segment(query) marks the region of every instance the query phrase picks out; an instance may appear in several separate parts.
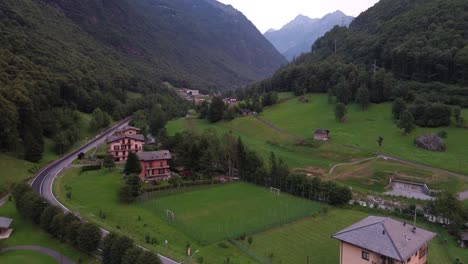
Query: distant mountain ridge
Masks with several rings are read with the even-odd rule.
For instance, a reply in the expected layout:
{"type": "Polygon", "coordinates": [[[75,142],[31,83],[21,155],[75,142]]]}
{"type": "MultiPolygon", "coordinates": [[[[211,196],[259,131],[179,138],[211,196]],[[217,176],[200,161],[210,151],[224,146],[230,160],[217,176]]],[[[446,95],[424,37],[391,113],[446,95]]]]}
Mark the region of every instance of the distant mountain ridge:
{"type": "Polygon", "coordinates": [[[320,37],[337,25],[341,25],[348,26],[354,18],[346,15],[340,11],[336,11],[326,15],[322,18],[315,18],[313,19],[303,15],[299,15],[293,20],[278,30],[269,29],[264,35],[275,47],[280,53],[290,61],[301,54],[310,51],[312,44],[320,37]]]}

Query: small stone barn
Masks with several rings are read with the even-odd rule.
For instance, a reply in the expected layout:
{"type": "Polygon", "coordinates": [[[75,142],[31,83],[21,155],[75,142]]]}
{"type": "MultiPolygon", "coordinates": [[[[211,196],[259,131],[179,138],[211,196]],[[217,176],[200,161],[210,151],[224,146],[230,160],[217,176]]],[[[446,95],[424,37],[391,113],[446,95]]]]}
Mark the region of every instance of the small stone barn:
{"type": "Polygon", "coordinates": [[[314,133],[314,140],[328,141],[329,139],[329,135],[330,131],[329,130],[321,129],[316,129],[314,133]]]}

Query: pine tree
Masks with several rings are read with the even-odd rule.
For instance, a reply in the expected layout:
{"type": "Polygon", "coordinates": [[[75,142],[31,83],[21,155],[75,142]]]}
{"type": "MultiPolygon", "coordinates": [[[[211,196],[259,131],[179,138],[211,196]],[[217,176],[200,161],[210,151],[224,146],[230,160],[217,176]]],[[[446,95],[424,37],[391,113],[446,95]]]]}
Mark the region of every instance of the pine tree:
{"type": "Polygon", "coordinates": [[[153,136],[157,137],[161,131],[165,126],[167,122],[166,113],[162,110],[160,105],[155,105],[152,109],[148,118],[149,120],[149,125],[150,131],[153,136]]]}
{"type": "Polygon", "coordinates": [[[370,96],[368,88],[364,85],[365,86],[362,86],[358,89],[356,97],[356,102],[361,105],[362,109],[367,109],[370,103],[370,96]]]}
{"type": "Polygon", "coordinates": [[[110,263],[115,264],[119,264],[122,262],[122,258],[128,249],[132,247],[134,242],[129,238],[126,236],[122,236],[118,237],[114,240],[110,249],[110,263]]]}
{"type": "Polygon", "coordinates": [[[405,110],[401,113],[399,122],[397,126],[401,129],[403,129],[404,133],[407,134],[412,131],[415,127],[414,122],[414,118],[412,114],[407,110],[405,110]]]}
{"type": "Polygon", "coordinates": [[[406,104],[406,102],[401,98],[397,98],[393,101],[392,108],[392,112],[394,119],[399,119],[402,112],[407,109],[406,104]]]}
{"type": "Polygon", "coordinates": [[[127,177],[126,185],[127,184],[130,188],[132,197],[137,197],[140,195],[141,183],[139,176],[135,175],[131,175],[127,177]]]}
{"type": "Polygon", "coordinates": [[[336,104],[335,109],[335,116],[337,121],[342,122],[343,122],[344,118],[347,113],[346,105],[340,102],[336,104]]]}
{"type": "Polygon", "coordinates": [[[95,251],[101,239],[101,230],[96,226],[90,223],[84,223],[79,227],[77,238],[76,237],[78,247],[83,250],[88,252],[92,252],[95,251]]]}
{"type": "Polygon", "coordinates": [[[136,263],[136,261],[143,252],[140,248],[135,247],[131,247],[125,251],[125,253],[122,257],[122,259],[121,264],[132,264],[136,263]]]}
{"type": "Polygon", "coordinates": [[[127,162],[126,162],[124,170],[124,173],[127,175],[135,174],[138,175],[140,174],[142,170],[140,162],[137,155],[135,153],[131,152],[130,152],[128,156],[127,162]]]}
{"type": "Polygon", "coordinates": [[[219,121],[223,119],[224,114],[224,110],[225,106],[224,103],[221,98],[217,97],[214,97],[210,105],[208,113],[208,120],[212,123],[218,122],[219,121]]]}

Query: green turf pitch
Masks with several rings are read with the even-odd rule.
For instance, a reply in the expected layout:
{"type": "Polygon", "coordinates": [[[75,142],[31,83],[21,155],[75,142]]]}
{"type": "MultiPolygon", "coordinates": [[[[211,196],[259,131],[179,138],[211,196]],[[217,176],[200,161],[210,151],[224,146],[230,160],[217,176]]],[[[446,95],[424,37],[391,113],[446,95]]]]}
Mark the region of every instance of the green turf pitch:
{"type": "MultiPolygon", "coordinates": [[[[187,234],[203,244],[208,244],[228,238],[236,238],[243,234],[247,234],[257,232],[307,216],[311,215],[320,211],[321,205],[314,202],[298,198],[282,193],[279,196],[268,189],[243,183],[234,183],[219,187],[189,192],[165,197],[145,202],[142,206],[158,212],[162,217],[166,217],[166,209],[172,211],[175,215],[174,225],[178,226],[187,234]]],[[[171,217],[167,221],[172,221],[171,217]]]]}

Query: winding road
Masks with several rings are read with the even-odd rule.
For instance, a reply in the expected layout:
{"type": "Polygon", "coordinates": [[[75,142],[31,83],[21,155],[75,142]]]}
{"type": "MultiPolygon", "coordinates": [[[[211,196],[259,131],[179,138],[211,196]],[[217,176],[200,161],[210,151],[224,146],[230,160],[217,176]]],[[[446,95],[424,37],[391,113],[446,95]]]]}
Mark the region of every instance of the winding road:
{"type": "MultiPolygon", "coordinates": [[[[127,125],[132,117],[128,117],[116,123],[113,127],[106,130],[86,144],[46,166],[37,173],[31,185],[34,191],[40,195],[50,203],[61,208],[66,212],[74,213],[81,221],[85,222],[87,221],[67,208],[57,200],[53,193],[53,184],[56,177],[58,175],[77,158],[78,154],[82,152],[84,153],[102,144],[108,136],[112,135],[115,131],[127,125]]],[[[163,264],[179,264],[178,262],[161,255],[159,255],[163,264]]],[[[110,232],[101,228],[103,235],[107,235],[110,232]]],[[[140,245],[136,245],[145,250],[148,250],[140,245]]]]}

